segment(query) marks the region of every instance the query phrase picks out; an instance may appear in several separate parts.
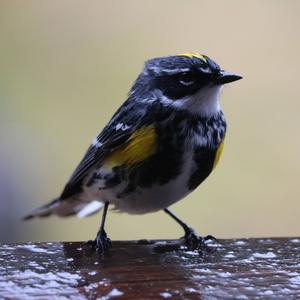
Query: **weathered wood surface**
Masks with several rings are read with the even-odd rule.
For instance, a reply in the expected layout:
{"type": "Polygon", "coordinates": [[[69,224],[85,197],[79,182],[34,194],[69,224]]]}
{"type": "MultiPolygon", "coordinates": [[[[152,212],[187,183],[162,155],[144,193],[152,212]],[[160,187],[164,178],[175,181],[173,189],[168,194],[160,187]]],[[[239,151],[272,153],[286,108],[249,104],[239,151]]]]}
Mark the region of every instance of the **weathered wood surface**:
{"type": "Polygon", "coordinates": [[[221,240],[219,244],[210,245],[215,251],[201,255],[196,252],[187,251],[174,241],[114,242],[113,247],[108,255],[102,256],[82,247],[80,242],[68,243],[32,243],[4,245],[0,245],[0,299],[154,299],[300,299],[300,239],[296,238],[285,239],[257,239],[221,240]]]}

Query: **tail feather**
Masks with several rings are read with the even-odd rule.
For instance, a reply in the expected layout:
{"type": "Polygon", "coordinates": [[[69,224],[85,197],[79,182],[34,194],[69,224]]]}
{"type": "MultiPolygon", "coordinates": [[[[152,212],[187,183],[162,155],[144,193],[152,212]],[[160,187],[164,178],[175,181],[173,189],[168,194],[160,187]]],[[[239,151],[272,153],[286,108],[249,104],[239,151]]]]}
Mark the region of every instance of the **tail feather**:
{"type": "Polygon", "coordinates": [[[68,200],[62,200],[58,198],[49,203],[38,208],[34,210],[29,214],[22,219],[27,220],[37,217],[45,217],[49,216],[53,214],[60,216],[70,216],[76,214],[80,218],[84,217],[89,216],[97,212],[103,207],[103,203],[99,201],[84,202],[77,200],[70,199],[68,200]]]}
{"type": "Polygon", "coordinates": [[[34,210],[29,214],[24,217],[23,216],[23,220],[27,220],[31,219],[35,217],[46,217],[52,214],[54,209],[59,206],[59,205],[61,201],[60,199],[54,199],[54,200],[34,210]]]}
{"type": "Polygon", "coordinates": [[[77,212],[77,216],[80,218],[86,217],[92,215],[96,213],[101,209],[102,209],[104,205],[103,202],[100,202],[96,200],[94,200],[87,204],[80,210],[77,212]]]}

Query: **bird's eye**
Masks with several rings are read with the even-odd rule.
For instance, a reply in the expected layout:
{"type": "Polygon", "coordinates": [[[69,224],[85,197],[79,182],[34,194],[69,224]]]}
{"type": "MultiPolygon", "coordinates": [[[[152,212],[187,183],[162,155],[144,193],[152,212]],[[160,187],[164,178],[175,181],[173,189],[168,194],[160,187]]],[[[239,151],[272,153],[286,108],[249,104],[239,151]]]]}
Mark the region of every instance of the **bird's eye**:
{"type": "Polygon", "coordinates": [[[182,73],[181,75],[180,73],[179,80],[180,84],[184,85],[185,86],[189,86],[193,84],[194,84],[195,80],[194,81],[194,76],[190,73],[182,73]]]}

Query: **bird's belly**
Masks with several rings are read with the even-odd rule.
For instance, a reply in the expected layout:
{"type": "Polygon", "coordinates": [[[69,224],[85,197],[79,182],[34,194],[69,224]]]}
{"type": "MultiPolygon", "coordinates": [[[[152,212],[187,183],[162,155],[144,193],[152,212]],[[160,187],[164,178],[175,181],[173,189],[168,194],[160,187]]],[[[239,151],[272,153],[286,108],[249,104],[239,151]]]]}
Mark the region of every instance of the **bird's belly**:
{"type": "Polygon", "coordinates": [[[189,178],[189,174],[183,173],[176,178],[169,181],[168,183],[161,185],[156,184],[150,187],[140,188],[141,187],[136,188],[133,192],[122,198],[116,198],[111,201],[115,206],[116,209],[125,212],[133,214],[141,214],[150,212],[154,212],[165,208],[180,200],[189,193],[189,191],[187,183],[189,178]]]}
{"type": "MultiPolygon", "coordinates": [[[[162,165],[159,169],[155,170],[156,176],[151,177],[147,172],[147,170],[144,170],[147,174],[147,184],[143,185],[141,184],[131,185],[128,180],[122,181],[112,187],[102,188],[106,185],[104,180],[97,180],[90,186],[85,188],[85,194],[91,199],[95,199],[109,202],[114,205],[116,210],[133,214],[140,214],[157,211],[169,206],[182,198],[190,192],[188,184],[191,175],[195,168],[195,164],[193,160],[193,155],[192,151],[184,153],[182,164],[177,176],[170,176],[174,173],[171,171],[169,180],[162,182],[157,181],[156,179],[161,178],[160,176],[162,165]]],[[[145,178],[143,178],[143,182],[145,182],[145,178]]]]}
{"type": "MultiPolygon", "coordinates": [[[[207,151],[207,149],[203,149],[200,151],[186,151],[183,155],[182,166],[179,173],[175,178],[170,175],[170,180],[162,183],[156,181],[152,177],[153,183],[145,186],[135,185],[130,185],[126,179],[111,187],[107,187],[104,180],[98,180],[91,186],[85,189],[85,194],[91,199],[95,199],[103,201],[107,201],[114,205],[116,210],[132,214],[140,214],[158,211],[167,207],[180,200],[192,191],[208,176],[212,169],[215,156],[215,151],[207,151]]],[[[154,170],[159,178],[160,169],[154,170]]],[[[147,176],[147,180],[151,180],[151,176],[147,176]]]]}

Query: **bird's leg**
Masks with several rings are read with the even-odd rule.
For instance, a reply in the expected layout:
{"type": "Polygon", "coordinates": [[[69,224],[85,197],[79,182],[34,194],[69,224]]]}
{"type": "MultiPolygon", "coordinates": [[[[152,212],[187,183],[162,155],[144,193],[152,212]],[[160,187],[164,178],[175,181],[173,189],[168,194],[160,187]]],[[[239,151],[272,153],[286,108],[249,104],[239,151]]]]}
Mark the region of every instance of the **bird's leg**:
{"type": "Polygon", "coordinates": [[[111,241],[107,236],[107,235],[104,229],[105,222],[108,208],[109,204],[109,202],[105,202],[104,208],[103,211],[101,224],[96,236],[95,240],[87,242],[87,244],[91,245],[97,252],[101,254],[105,252],[112,246],[111,241]]]}
{"type": "Polygon", "coordinates": [[[181,220],[173,213],[167,208],[163,210],[176,221],[183,229],[185,233],[184,238],[183,236],[185,244],[189,250],[207,250],[207,247],[205,243],[208,240],[217,240],[213,236],[209,235],[205,237],[200,237],[202,236],[197,235],[193,228],[192,228],[186,224],[186,223],[181,220]]]}

